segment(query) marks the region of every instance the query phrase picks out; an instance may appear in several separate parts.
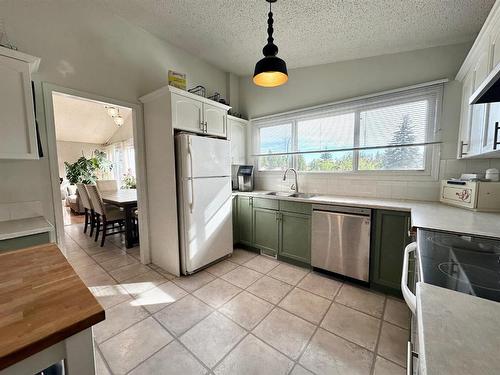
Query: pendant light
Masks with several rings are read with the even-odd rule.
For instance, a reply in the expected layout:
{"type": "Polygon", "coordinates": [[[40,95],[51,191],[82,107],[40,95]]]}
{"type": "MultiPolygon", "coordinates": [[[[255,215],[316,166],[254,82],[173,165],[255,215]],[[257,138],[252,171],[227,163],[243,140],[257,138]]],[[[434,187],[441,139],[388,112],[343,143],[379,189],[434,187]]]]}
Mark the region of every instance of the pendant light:
{"type": "Polygon", "coordinates": [[[266,0],[270,5],[268,16],[268,30],[267,28],[268,35],[267,44],[263,49],[264,58],[257,62],[254,71],[253,81],[256,85],[264,87],[277,87],[287,82],[288,78],[287,70],[285,61],[276,56],[278,52],[278,47],[273,42],[274,40],[272,36],[274,30],[273,27],[273,14],[271,10],[271,4],[278,0],[266,0]]]}

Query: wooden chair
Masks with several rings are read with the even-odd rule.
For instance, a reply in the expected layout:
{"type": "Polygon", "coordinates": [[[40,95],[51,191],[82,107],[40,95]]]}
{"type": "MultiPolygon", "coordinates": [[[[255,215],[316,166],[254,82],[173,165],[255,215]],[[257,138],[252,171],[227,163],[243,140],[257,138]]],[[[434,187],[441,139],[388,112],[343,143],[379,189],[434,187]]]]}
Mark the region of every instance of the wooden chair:
{"type": "Polygon", "coordinates": [[[99,192],[96,185],[86,185],[87,190],[94,210],[95,216],[96,227],[95,241],[98,241],[99,233],[102,232],[101,248],[103,246],[107,235],[116,234],[125,232],[124,226],[125,220],[125,215],[124,211],[120,211],[118,207],[114,208],[108,205],[105,205],[99,192]],[[107,230],[116,230],[115,224],[119,225],[119,230],[110,232],[107,230]]]}
{"type": "Polygon", "coordinates": [[[84,208],[85,219],[84,232],[86,234],[87,230],[89,223],[91,228],[90,235],[92,237],[94,226],[94,213],[92,205],[87,191],[83,183],[77,183],[76,185],[78,193],[80,197],[81,202],[84,208]]]}
{"type": "Polygon", "coordinates": [[[117,180],[97,180],[96,183],[97,187],[100,192],[109,192],[118,191],[119,188],[117,180]]]}

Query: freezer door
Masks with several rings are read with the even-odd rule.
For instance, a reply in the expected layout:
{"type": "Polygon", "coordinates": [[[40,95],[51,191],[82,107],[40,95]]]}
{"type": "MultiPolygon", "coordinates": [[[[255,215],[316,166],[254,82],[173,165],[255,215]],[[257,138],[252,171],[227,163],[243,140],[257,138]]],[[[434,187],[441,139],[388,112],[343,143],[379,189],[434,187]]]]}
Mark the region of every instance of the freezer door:
{"type": "Polygon", "coordinates": [[[190,273],[232,252],[233,248],[232,231],[231,177],[215,178],[184,179],[182,183],[183,187],[183,203],[181,226],[181,264],[183,273],[190,273]]]}
{"type": "Polygon", "coordinates": [[[182,178],[195,178],[212,177],[231,176],[230,146],[230,142],[226,140],[191,135],[185,134],[177,135],[177,157],[180,158],[180,172],[182,178]]]}

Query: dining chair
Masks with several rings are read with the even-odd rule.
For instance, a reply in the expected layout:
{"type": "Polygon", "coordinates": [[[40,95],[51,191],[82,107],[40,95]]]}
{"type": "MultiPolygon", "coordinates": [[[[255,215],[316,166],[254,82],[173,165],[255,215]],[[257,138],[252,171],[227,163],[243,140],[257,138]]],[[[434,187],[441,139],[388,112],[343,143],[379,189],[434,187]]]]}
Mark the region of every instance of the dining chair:
{"type": "Polygon", "coordinates": [[[119,185],[117,180],[97,180],[96,182],[98,190],[101,192],[109,192],[118,191],[119,187],[118,185],[119,185]]]}
{"type": "Polygon", "coordinates": [[[83,183],[77,183],[76,185],[78,194],[80,198],[82,205],[84,208],[85,219],[85,223],[83,232],[86,234],[89,223],[91,228],[90,233],[91,237],[93,233],[94,223],[94,213],[92,205],[87,191],[83,183]]]}
{"type": "Polygon", "coordinates": [[[124,226],[125,222],[125,215],[124,211],[120,211],[118,207],[115,208],[104,204],[102,198],[96,185],[85,185],[89,195],[95,214],[95,229],[96,227],[95,241],[98,241],[99,233],[102,232],[102,237],[100,246],[103,247],[107,235],[116,234],[125,232],[124,226]],[[107,230],[116,230],[115,224],[119,224],[119,230],[110,232],[107,230]]]}

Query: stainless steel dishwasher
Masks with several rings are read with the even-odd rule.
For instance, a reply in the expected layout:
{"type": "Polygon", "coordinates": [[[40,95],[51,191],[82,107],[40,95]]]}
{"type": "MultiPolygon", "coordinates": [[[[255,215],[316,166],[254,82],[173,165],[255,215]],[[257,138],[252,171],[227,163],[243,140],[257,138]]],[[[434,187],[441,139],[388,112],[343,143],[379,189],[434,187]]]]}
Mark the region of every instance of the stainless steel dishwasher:
{"type": "Polygon", "coordinates": [[[313,205],[312,222],[311,256],[312,266],[356,279],[369,282],[369,275],[370,242],[371,220],[371,210],[362,208],[320,205],[313,205]]]}

